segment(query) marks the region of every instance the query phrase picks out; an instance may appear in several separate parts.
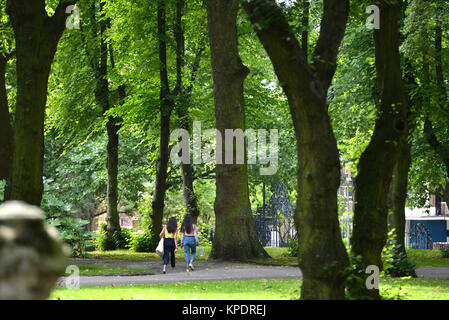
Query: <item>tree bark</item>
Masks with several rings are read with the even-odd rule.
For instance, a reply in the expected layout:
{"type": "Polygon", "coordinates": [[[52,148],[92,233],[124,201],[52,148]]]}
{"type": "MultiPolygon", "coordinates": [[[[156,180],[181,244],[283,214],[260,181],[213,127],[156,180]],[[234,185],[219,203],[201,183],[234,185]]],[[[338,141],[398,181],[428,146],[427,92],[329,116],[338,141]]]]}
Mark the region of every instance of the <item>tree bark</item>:
{"type": "Polygon", "coordinates": [[[66,15],[65,10],[67,6],[76,3],[76,1],[63,2],[59,4],[53,16],[49,18],[45,9],[45,1],[41,0],[36,1],[22,0],[7,0],[7,10],[14,30],[16,45],[17,67],[17,90],[16,113],[14,127],[14,140],[13,169],[9,196],[11,200],[22,200],[30,204],[40,206],[43,190],[42,176],[43,172],[44,128],[45,109],[47,96],[47,86],[50,69],[57,47],[60,38],[65,28],[66,15]]]}
{"type": "Polygon", "coordinates": [[[411,145],[408,141],[404,141],[401,147],[398,160],[395,168],[393,172],[392,183],[392,206],[391,225],[394,230],[395,238],[399,247],[396,248],[394,254],[401,254],[407,256],[405,244],[405,226],[406,222],[405,215],[405,209],[407,194],[408,174],[412,159],[411,156],[411,145]]]}
{"type": "Polygon", "coordinates": [[[152,203],[151,226],[151,234],[154,250],[158,244],[159,235],[162,230],[162,224],[164,204],[167,187],[167,175],[169,156],[170,120],[172,110],[174,106],[173,99],[170,95],[170,91],[167,68],[166,24],[166,4],[165,0],[158,0],[158,14],[157,18],[158,22],[160,77],[160,112],[161,116],[160,123],[160,130],[159,153],[157,164],[155,187],[152,203]]]}
{"type": "MultiPolygon", "coordinates": [[[[206,0],[214,90],[215,112],[217,129],[224,138],[225,129],[240,129],[245,130],[245,110],[243,92],[243,83],[249,71],[242,63],[238,50],[237,26],[236,21],[239,4],[238,0],[206,0]]],[[[249,199],[247,164],[216,164],[216,197],[214,205],[216,220],[216,230],[211,255],[212,259],[237,260],[245,260],[255,257],[268,257],[259,240],[255,230],[253,217],[249,199]]],[[[222,148],[224,156],[224,142],[222,148]]]]}
{"type": "Polygon", "coordinates": [[[297,202],[295,221],[299,236],[299,265],[303,274],[303,284],[301,290],[301,299],[345,299],[345,269],[348,265],[349,261],[341,236],[338,219],[337,192],[340,182],[340,168],[339,155],[335,138],[331,127],[326,96],[336,68],[336,60],[339,46],[344,34],[349,10],[349,2],[340,0],[336,1],[324,1],[324,11],[319,38],[313,53],[311,66],[307,61],[305,52],[292,32],[282,12],[274,1],[252,0],[242,2],[261,41],[270,57],[279,80],[288,99],[297,141],[298,163],[298,181],[299,195],[297,202]]]}
{"type": "MultiPolygon", "coordinates": [[[[202,48],[199,52],[194,61],[191,79],[191,84],[189,88],[185,89],[183,85],[182,73],[183,65],[185,58],[185,44],[184,32],[182,26],[182,20],[184,4],[184,0],[177,0],[176,5],[176,19],[175,30],[176,52],[177,78],[175,92],[178,99],[177,114],[179,118],[179,127],[190,132],[191,127],[189,122],[190,120],[188,111],[189,107],[188,97],[191,93],[199,62],[202,52],[202,48]]],[[[200,214],[197,198],[196,198],[193,185],[194,179],[193,173],[194,173],[192,164],[190,163],[181,163],[183,194],[187,213],[192,215],[195,224],[200,214]]]]}
{"type": "MultiPolygon", "coordinates": [[[[437,15],[435,31],[435,59],[436,63],[435,68],[435,72],[436,84],[439,92],[437,96],[438,102],[442,109],[447,112],[449,110],[445,106],[447,99],[447,93],[444,81],[442,58],[442,22],[441,18],[442,8],[440,2],[437,6],[437,15]]],[[[446,170],[446,176],[449,180],[449,147],[439,141],[435,133],[432,121],[427,116],[424,125],[424,136],[431,147],[433,149],[445,166],[446,170]]],[[[445,186],[442,186],[443,191],[443,196],[445,199],[446,203],[449,203],[449,182],[447,182],[445,186]]],[[[425,66],[426,72],[426,77],[430,80],[429,70],[425,66]]]]}
{"type": "MultiPolygon", "coordinates": [[[[387,198],[394,168],[400,155],[400,147],[408,133],[407,115],[408,107],[408,96],[403,84],[399,52],[398,18],[401,7],[401,1],[389,2],[383,1],[379,3],[381,28],[374,31],[376,64],[378,84],[381,91],[381,100],[379,108],[379,114],[370,143],[360,158],[358,165],[358,174],[355,180],[355,205],[352,240],[352,255],[361,256],[362,260],[357,264],[363,279],[369,276],[365,272],[367,266],[374,265],[382,269],[381,253],[387,239],[387,198]]],[[[361,294],[374,299],[380,298],[378,289],[368,289],[363,281],[358,289],[361,294]]]]}
{"type": "Polygon", "coordinates": [[[12,171],[13,145],[13,131],[9,111],[9,107],[7,98],[5,74],[8,58],[0,54],[0,156],[0,180],[5,180],[9,179],[12,171]]]}

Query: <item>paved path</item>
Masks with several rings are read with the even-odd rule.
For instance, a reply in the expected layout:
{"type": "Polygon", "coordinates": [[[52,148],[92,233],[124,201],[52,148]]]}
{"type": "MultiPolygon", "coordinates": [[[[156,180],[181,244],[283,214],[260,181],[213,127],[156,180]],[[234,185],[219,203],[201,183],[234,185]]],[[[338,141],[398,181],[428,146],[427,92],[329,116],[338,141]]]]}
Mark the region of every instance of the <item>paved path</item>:
{"type": "Polygon", "coordinates": [[[443,267],[421,267],[415,269],[416,273],[418,277],[430,278],[449,279],[449,268],[443,267]]]}
{"type": "MultiPolygon", "coordinates": [[[[301,271],[298,267],[272,266],[265,266],[253,264],[223,262],[215,261],[197,261],[195,264],[195,271],[187,273],[183,262],[179,263],[173,270],[169,265],[167,268],[167,273],[163,275],[160,261],[139,261],[117,260],[79,259],[72,259],[71,264],[90,264],[112,266],[117,266],[142,269],[149,269],[154,271],[155,275],[133,275],[111,276],[80,276],[80,286],[116,285],[129,284],[143,284],[173,282],[196,281],[236,280],[253,279],[269,279],[292,278],[298,278],[302,277],[301,271]]],[[[425,267],[415,269],[418,277],[430,278],[449,279],[449,268],[436,268],[425,267]]],[[[59,284],[64,286],[64,278],[60,278],[59,284]]]]}
{"type": "MultiPolygon", "coordinates": [[[[251,264],[208,261],[197,261],[194,265],[196,269],[192,272],[186,272],[184,263],[178,264],[173,270],[170,265],[167,268],[167,273],[163,275],[160,261],[136,261],[114,260],[73,259],[71,264],[90,264],[127,267],[129,268],[150,269],[154,271],[155,275],[113,276],[80,276],[80,286],[116,285],[125,284],[141,284],[171,282],[196,281],[234,280],[253,279],[268,279],[291,278],[298,278],[302,276],[300,269],[296,267],[263,266],[259,265],[251,264]]],[[[60,278],[60,285],[64,285],[64,278],[60,278]]]]}

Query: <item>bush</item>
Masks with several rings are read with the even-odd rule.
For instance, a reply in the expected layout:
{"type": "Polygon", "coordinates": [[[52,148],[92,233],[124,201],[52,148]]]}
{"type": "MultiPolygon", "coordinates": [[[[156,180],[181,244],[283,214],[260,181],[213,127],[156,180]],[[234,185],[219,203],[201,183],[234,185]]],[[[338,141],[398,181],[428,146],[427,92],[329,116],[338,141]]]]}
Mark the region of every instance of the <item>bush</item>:
{"type": "Polygon", "coordinates": [[[204,223],[200,222],[199,224],[198,222],[198,238],[203,248],[212,248],[212,242],[210,239],[210,228],[204,223]]]}
{"type": "MultiPolygon", "coordinates": [[[[121,231],[115,231],[113,235],[113,239],[114,243],[116,249],[127,249],[130,247],[133,236],[132,234],[132,230],[128,228],[121,228],[121,231]]],[[[103,251],[107,249],[107,223],[101,223],[100,227],[96,241],[96,246],[98,250],[103,251]]]]}
{"type": "Polygon", "coordinates": [[[75,257],[82,256],[85,251],[91,246],[95,238],[95,233],[86,231],[85,227],[89,222],[89,221],[81,219],[73,215],[68,215],[64,217],[55,216],[48,220],[49,224],[55,227],[59,232],[64,242],[70,246],[72,251],[71,255],[75,257]]]}
{"type": "Polygon", "coordinates": [[[445,249],[441,249],[440,252],[442,258],[449,258],[449,248],[445,249]]]}
{"type": "Polygon", "coordinates": [[[285,255],[289,257],[298,257],[299,243],[297,239],[289,238],[288,242],[289,244],[287,248],[287,252],[285,255]]]}
{"type": "Polygon", "coordinates": [[[394,236],[393,230],[388,233],[389,239],[387,244],[384,248],[382,254],[383,265],[383,269],[385,273],[393,277],[404,277],[409,276],[416,277],[415,269],[416,265],[414,262],[408,259],[406,254],[403,249],[401,244],[398,244],[394,236]]]}
{"type": "Polygon", "coordinates": [[[106,250],[107,244],[107,239],[106,230],[107,226],[106,223],[101,223],[99,230],[97,231],[96,246],[97,250],[103,251],[106,250]]]}
{"type": "Polygon", "coordinates": [[[136,233],[134,233],[131,241],[130,242],[130,249],[135,252],[151,252],[155,251],[156,246],[157,247],[159,240],[151,237],[151,234],[149,230],[144,230],[146,231],[140,231],[136,233]]]}
{"type": "Polygon", "coordinates": [[[113,237],[115,245],[117,249],[128,249],[131,245],[131,244],[133,237],[132,229],[128,228],[121,228],[121,231],[118,231],[114,232],[113,237]]]}

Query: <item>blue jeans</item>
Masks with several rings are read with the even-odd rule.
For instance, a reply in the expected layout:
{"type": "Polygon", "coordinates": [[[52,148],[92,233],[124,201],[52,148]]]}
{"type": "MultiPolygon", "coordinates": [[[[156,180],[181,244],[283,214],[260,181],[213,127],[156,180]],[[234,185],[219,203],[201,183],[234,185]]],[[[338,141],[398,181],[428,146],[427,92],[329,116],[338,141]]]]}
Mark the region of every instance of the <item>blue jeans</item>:
{"type": "Polygon", "coordinates": [[[183,246],[184,244],[185,258],[186,264],[189,264],[190,262],[195,260],[196,250],[196,240],[194,236],[184,236],[184,241],[183,246]]]}

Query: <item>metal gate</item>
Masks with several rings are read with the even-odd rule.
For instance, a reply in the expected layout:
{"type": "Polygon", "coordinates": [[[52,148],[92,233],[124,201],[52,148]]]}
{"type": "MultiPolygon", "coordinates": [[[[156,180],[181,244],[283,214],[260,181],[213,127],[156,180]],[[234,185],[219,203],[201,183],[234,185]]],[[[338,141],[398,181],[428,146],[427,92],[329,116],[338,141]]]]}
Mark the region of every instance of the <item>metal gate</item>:
{"type": "Polygon", "coordinates": [[[411,228],[410,233],[410,248],[417,249],[432,249],[432,242],[433,244],[432,238],[428,229],[424,224],[420,223],[417,223],[411,228]]]}
{"type": "Polygon", "coordinates": [[[294,222],[294,216],[295,208],[288,196],[286,187],[279,179],[274,186],[272,195],[267,205],[265,202],[265,190],[263,195],[264,201],[263,207],[258,207],[254,215],[255,228],[258,234],[260,240],[263,246],[272,247],[284,247],[289,245],[291,239],[296,239],[297,234],[294,222]]]}

